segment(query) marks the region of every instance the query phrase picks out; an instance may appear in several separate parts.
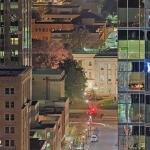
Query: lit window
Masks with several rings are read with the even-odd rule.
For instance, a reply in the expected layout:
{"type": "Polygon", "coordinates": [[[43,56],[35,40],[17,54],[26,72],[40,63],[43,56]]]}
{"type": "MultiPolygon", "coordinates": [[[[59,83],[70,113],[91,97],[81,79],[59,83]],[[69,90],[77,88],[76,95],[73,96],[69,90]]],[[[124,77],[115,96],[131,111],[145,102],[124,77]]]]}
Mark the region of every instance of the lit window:
{"type": "Polygon", "coordinates": [[[10,41],[11,39],[11,44],[14,45],[18,45],[19,43],[19,38],[11,38],[10,41]]]}
{"type": "Polygon", "coordinates": [[[18,7],[18,2],[11,2],[10,4],[10,8],[13,9],[17,9],[18,7]]]}
{"type": "Polygon", "coordinates": [[[18,31],[18,26],[10,26],[10,33],[17,33],[18,31]]]}
{"type": "Polygon", "coordinates": [[[4,22],[4,18],[2,14],[0,17],[0,22],[4,22]]]}
{"type": "Polygon", "coordinates": [[[0,58],[4,58],[4,51],[1,51],[0,49],[0,58]]]}
{"type": "Polygon", "coordinates": [[[0,10],[4,10],[4,3],[0,3],[0,10]]]}

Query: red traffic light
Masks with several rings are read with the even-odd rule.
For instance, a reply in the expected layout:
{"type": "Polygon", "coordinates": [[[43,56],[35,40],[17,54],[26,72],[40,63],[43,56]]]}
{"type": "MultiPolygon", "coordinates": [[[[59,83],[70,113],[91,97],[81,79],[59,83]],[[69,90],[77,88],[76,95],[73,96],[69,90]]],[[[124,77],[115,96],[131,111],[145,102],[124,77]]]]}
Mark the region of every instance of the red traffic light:
{"type": "Polygon", "coordinates": [[[88,115],[96,115],[97,114],[97,110],[96,106],[93,106],[89,107],[88,111],[88,115]]]}

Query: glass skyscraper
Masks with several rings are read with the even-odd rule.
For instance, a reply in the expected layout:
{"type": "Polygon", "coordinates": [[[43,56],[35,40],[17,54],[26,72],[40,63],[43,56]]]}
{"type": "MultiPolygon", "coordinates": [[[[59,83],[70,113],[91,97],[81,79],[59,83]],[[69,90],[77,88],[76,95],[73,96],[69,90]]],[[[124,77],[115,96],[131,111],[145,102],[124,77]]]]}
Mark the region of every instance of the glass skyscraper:
{"type": "Polygon", "coordinates": [[[32,65],[31,36],[31,0],[0,0],[0,150],[30,150],[30,141],[29,137],[30,125],[30,115],[32,95],[32,69],[30,66],[32,65]]]}
{"type": "Polygon", "coordinates": [[[0,0],[0,67],[12,67],[19,66],[31,66],[32,57],[31,52],[31,25],[31,0],[0,0]]]}
{"type": "Polygon", "coordinates": [[[119,20],[118,25],[118,69],[118,144],[119,150],[150,150],[150,0],[118,0],[118,16],[119,20]]]}

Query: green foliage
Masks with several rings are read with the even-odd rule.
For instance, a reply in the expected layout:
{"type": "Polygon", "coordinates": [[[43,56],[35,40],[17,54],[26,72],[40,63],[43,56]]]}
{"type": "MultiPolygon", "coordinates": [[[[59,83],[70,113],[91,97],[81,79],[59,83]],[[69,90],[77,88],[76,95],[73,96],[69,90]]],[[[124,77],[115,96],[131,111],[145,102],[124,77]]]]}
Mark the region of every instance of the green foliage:
{"type": "Polygon", "coordinates": [[[70,97],[71,98],[81,98],[83,94],[85,87],[86,79],[85,74],[82,67],[74,60],[73,60],[69,59],[71,60],[66,60],[61,66],[64,70],[65,68],[66,73],[65,86],[66,96],[70,97]]]}

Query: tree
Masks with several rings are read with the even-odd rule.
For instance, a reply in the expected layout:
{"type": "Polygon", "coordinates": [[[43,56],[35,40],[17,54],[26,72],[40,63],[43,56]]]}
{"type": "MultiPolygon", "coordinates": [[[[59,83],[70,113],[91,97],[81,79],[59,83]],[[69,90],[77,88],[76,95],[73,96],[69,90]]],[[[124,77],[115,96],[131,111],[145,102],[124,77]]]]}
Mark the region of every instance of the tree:
{"type": "Polygon", "coordinates": [[[52,42],[50,45],[46,42],[48,41],[40,40],[33,40],[32,44],[32,48],[33,54],[32,52],[33,67],[39,68],[44,67],[48,68],[46,67],[58,68],[64,61],[64,60],[68,59],[72,59],[72,53],[70,49],[67,44],[65,44],[58,42],[52,42]]]}
{"type": "Polygon", "coordinates": [[[89,31],[86,29],[82,27],[78,28],[76,28],[72,33],[70,39],[70,43],[69,43],[72,49],[73,48],[82,48],[87,47],[88,43],[89,35],[89,31]]]}
{"type": "Polygon", "coordinates": [[[72,59],[72,53],[70,47],[66,44],[64,44],[60,42],[53,42],[50,44],[49,51],[49,57],[48,55],[49,59],[49,63],[51,66],[52,67],[59,67],[61,63],[62,64],[65,60],[69,59],[72,59]]]}
{"type": "Polygon", "coordinates": [[[70,97],[71,98],[81,98],[83,94],[84,90],[86,86],[85,87],[86,79],[85,74],[82,67],[74,60],[69,59],[65,61],[64,62],[61,66],[64,70],[65,69],[67,76],[66,74],[65,86],[66,96],[70,97]]]}

